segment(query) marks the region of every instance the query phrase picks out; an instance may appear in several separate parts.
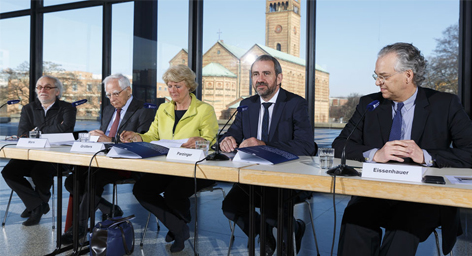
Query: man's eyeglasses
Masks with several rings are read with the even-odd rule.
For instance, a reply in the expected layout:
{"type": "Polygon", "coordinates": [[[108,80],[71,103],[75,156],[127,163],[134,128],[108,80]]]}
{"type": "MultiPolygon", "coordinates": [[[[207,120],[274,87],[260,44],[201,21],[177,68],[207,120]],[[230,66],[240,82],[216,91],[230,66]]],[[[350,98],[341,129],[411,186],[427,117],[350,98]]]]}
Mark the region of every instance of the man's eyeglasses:
{"type": "Polygon", "coordinates": [[[395,73],[388,75],[382,76],[384,75],[377,75],[375,72],[372,76],[375,81],[377,81],[378,78],[380,82],[383,83],[391,77],[398,73],[401,73],[399,72],[395,72],[395,73]]]}
{"type": "Polygon", "coordinates": [[[58,87],[44,86],[45,87],[41,86],[37,86],[36,89],[38,91],[40,91],[44,89],[46,91],[51,91],[49,90],[53,89],[58,87]]]}
{"type": "Polygon", "coordinates": [[[121,91],[112,93],[110,93],[112,94],[108,93],[106,95],[107,98],[111,98],[111,96],[118,97],[119,96],[121,92],[125,90],[127,88],[121,90],[121,91]]]}

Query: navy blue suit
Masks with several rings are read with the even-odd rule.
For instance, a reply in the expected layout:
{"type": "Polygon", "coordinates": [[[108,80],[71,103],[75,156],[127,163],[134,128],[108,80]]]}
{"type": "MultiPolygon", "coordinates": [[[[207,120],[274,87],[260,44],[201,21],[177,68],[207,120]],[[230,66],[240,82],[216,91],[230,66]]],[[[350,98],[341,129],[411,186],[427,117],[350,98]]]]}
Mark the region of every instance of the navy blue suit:
{"type": "MultiPolygon", "coordinates": [[[[461,105],[457,96],[425,88],[418,87],[411,137],[421,149],[427,150],[437,167],[453,167],[468,168],[472,167],[472,123],[461,105]]],[[[362,251],[356,254],[347,247],[343,249],[341,244],[345,236],[347,240],[353,235],[343,234],[343,227],[349,223],[370,229],[376,232],[380,231],[379,224],[388,230],[402,230],[414,235],[421,241],[425,240],[437,226],[442,226],[443,234],[443,251],[446,255],[452,248],[455,242],[456,236],[462,233],[458,216],[459,212],[457,208],[451,207],[357,197],[353,197],[345,211],[338,255],[345,253],[351,255],[362,255],[362,251]]],[[[367,113],[364,120],[360,122],[356,130],[352,135],[346,146],[346,158],[364,162],[363,152],[376,148],[380,149],[389,139],[389,135],[392,124],[392,101],[383,98],[380,92],[361,97],[355,113],[341,133],[333,142],[336,154],[339,158],[347,138],[369,103],[375,100],[380,100],[380,105],[376,110],[367,113]]],[[[358,248],[360,243],[357,239],[352,246],[358,248]]]]}
{"type": "MultiPolygon", "coordinates": [[[[314,142],[314,132],[308,116],[307,104],[306,100],[297,95],[280,88],[279,94],[274,107],[271,120],[268,141],[265,141],[266,145],[281,149],[297,155],[313,155],[316,151],[316,145],[314,142]]],[[[253,137],[257,139],[258,123],[261,104],[259,95],[255,95],[241,101],[240,106],[247,106],[248,110],[237,113],[235,120],[223,137],[230,136],[234,137],[238,145],[244,140],[253,137]]],[[[225,216],[234,221],[248,236],[249,232],[249,217],[247,185],[235,184],[224,200],[222,208],[225,216]]],[[[268,188],[266,192],[266,203],[265,207],[268,219],[273,220],[277,219],[277,196],[276,189],[272,188],[268,188]]],[[[256,231],[258,234],[260,215],[256,214],[256,231]]],[[[256,197],[256,206],[260,207],[260,202],[256,197]]],[[[275,227],[275,221],[271,223],[275,227]]],[[[302,194],[301,197],[307,196],[302,194]]]]}

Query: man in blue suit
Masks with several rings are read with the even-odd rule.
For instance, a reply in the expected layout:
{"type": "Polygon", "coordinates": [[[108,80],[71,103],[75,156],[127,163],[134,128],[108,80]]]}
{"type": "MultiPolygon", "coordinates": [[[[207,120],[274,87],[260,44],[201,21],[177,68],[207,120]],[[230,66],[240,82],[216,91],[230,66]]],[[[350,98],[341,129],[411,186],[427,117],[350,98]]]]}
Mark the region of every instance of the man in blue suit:
{"type": "MultiPolygon", "coordinates": [[[[248,111],[238,113],[235,120],[221,141],[220,146],[222,151],[231,152],[240,147],[246,147],[262,145],[266,145],[281,149],[297,155],[313,155],[315,151],[314,135],[312,125],[309,120],[306,100],[281,88],[281,83],[283,78],[281,66],[276,59],[268,55],[263,55],[258,57],[251,67],[251,72],[253,87],[257,94],[242,101],[239,105],[248,107],[248,111]]],[[[248,185],[235,184],[224,200],[222,208],[226,217],[233,221],[248,235],[249,229],[248,185]]],[[[267,211],[267,241],[263,241],[266,245],[266,255],[272,255],[275,249],[275,239],[272,232],[277,216],[277,190],[273,188],[266,188],[266,202],[264,206],[267,211]]],[[[302,220],[297,220],[295,225],[297,252],[300,248],[300,243],[306,226],[302,220]]],[[[259,235],[260,217],[256,212],[256,233],[259,235]]],[[[256,198],[256,206],[260,207],[260,201],[256,198]]],[[[260,191],[260,187],[256,187],[255,192],[260,191]]]]}
{"type": "MultiPolygon", "coordinates": [[[[457,96],[420,87],[425,78],[426,62],[420,51],[413,45],[406,43],[396,43],[385,47],[379,52],[374,75],[375,82],[381,91],[362,97],[355,112],[341,133],[333,142],[337,158],[340,156],[347,139],[357,122],[361,121],[347,143],[346,150],[346,158],[360,161],[384,163],[389,161],[411,163],[426,166],[471,168],[472,164],[472,122],[462,107],[457,96]],[[364,120],[360,119],[367,105],[376,99],[381,103],[376,110],[366,113],[364,120]]],[[[426,239],[436,227],[442,226],[444,255],[450,252],[455,242],[456,236],[461,234],[458,208],[442,206],[353,196],[346,208],[342,222],[338,251],[338,255],[415,255],[418,244],[426,239]],[[382,240],[382,231],[380,227],[385,227],[385,234],[382,240]]]]}

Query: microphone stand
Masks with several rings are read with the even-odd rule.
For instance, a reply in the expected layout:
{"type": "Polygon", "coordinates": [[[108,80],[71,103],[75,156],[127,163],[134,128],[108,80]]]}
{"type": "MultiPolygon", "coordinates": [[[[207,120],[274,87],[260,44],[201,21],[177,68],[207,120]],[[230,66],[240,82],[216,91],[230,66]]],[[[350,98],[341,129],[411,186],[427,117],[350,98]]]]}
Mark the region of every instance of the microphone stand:
{"type": "Polygon", "coordinates": [[[244,110],[244,108],[242,107],[248,108],[244,106],[237,107],[237,110],[231,116],[217,135],[216,138],[216,145],[215,149],[216,149],[215,153],[213,153],[207,156],[206,159],[206,160],[215,161],[224,161],[229,160],[229,157],[225,155],[220,152],[219,141],[221,133],[228,124],[231,119],[232,121],[232,119],[239,110],[244,110]]]}
{"type": "Polygon", "coordinates": [[[326,174],[337,176],[361,176],[359,172],[354,169],[353,167],[349,166],[346,165],[346,157],[345,152],[347,144],[350,138],[353,133],[357,128],[358,124],[363,120],[365,116],[368,111],[372,111],[379,105],[379,101],[375,100],[367,105],[367,107],[363,114],[359,120],[355,125],[353,129],[347,138],[342,151],[341,158],[341,164],[328,170],[326,174]]]}

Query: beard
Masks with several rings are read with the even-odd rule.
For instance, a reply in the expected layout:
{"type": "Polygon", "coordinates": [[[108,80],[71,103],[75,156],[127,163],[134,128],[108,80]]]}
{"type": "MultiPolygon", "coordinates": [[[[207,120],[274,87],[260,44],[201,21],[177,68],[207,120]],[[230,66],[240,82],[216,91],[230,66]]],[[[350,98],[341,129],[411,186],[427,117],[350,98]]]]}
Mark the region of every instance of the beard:
{"type": "Polygon", "coordinates": [[[275,81],[273,85],[271,86],[270,87],[267,83],[261,82],[259,82],[255,84],[254,88],[258,95],[264,98],[265,97],[270,96],[275,90],[277,86],[275,81]],[[264,87],[258,88],[258,86],[266,86],[264,87]]]}

